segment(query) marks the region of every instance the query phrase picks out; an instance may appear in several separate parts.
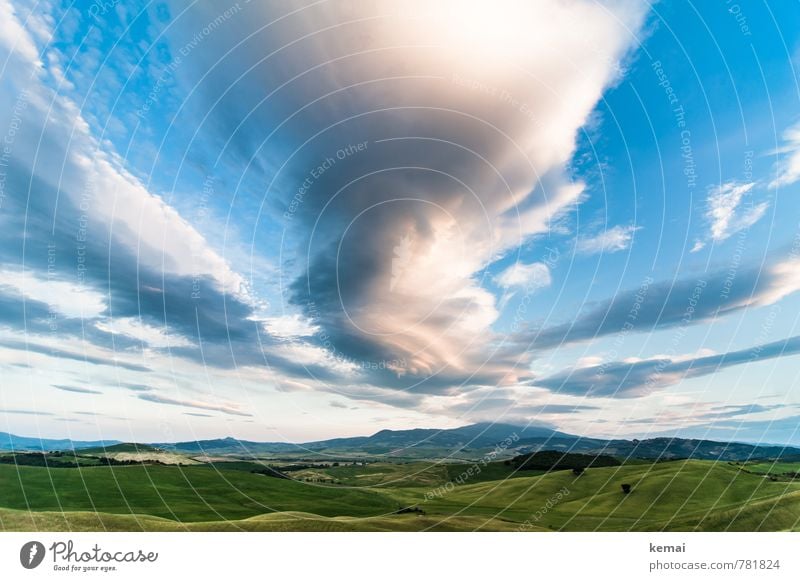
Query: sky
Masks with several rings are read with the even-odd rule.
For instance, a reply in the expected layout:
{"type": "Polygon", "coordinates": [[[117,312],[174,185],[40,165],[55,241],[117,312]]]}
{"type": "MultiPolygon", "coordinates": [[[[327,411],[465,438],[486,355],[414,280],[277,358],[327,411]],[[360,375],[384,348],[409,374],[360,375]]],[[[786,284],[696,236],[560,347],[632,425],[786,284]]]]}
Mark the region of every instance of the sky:
{"type": "Polygon", "coordinates": [[[71,2],[0,0],[0,431],[48,437],[160,442],[229,436],[262,441],[304,441],[418,427],[452,427],[480,421],[541,425],[586,436],[627,438],[665,435],[800,445],[800,324],[800,26],[793,3],[468,0],[310,0],[279,2],[71,2]]]}

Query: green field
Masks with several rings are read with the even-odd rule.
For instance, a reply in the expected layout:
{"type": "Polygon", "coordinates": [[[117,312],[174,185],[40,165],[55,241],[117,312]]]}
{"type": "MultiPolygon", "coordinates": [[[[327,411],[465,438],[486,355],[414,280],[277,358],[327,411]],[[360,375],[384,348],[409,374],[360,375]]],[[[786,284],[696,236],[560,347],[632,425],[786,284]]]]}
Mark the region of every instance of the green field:
{"type": "Polygon", "coordinates": [[[743,469],[754,473],[763,474],[769,474],[777,476],[781,476],[792,473],[795,474],[800,474],[800,462],[766,461],[749,462],[742,465],[743,469]]]}
{"type": "Polygon", "coordinates": [[[186,522],[242,519],[271,512],[306,511],[311,507],[314,513],[323,516],[375,516],[397,509],[391,500],[374,492],[355,489],[338,489],[304,484],[236,470],[218,471],[211,467],[177,467],[141,464],[131,466],[51,469],[25,466],[0,465],[0,507],[41,511],[88,511],[108,513],[149,515],[186,522]]]}
{"type": "Polygon", "coordinates": [[[442,513],[491,515],[519,522],[531,520],[531,515],[541,514],[534,524],[558,530],[586,531],[599,530],[621,531],[632,530],[781,530],[796,527],[800,518],[800,484],[773,482],[760,476],[744,473],[733,467],[708,461],[678,461],[658,464],[591,469],[578,477],[565,471],[534,477],[464,486],[445,496],[427,503],[431,510],[442,513]],[[568,494],[547,511],[541,511],[548,498],[552,498],[560,490],[567,490],[568,494]],[[621,483],[632,484],[632,492],[626,495],[621,493],[621,483]]]}
{"type": "Polygon", "coordinates": [[[738,531],[795,530],[800,526],[800,482],[772,480],[752,468],[721,462],[692,460],[651,463],[627,463],[619,467],[590,468],[578,476],[570,470],[552,472],[518,471],[501,461],[484,465],[423,462],[331,465],[322,463],[292,472],[289,480],[250,472],[265,465],[241,460],[194,466],[150,464],[61,468],[0,464],[0,528],[7,530],[275,530],[372,531],[395,530],[587,531],[734,530],[738,531]],[[631,493],[623,494],[621,484],[631,484],[631,493]],[[314,476],[336,484],[312,482],[314,476]]]}

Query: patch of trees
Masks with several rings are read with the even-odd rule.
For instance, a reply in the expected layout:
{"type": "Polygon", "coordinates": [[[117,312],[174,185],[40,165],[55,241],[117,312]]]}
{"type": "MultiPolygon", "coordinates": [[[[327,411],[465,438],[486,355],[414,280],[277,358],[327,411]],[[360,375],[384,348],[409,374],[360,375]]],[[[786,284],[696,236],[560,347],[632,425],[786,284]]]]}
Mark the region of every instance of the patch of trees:
{"type": "Polygon", "coordinates": [[[329,468],[332,466],[329,464],[293,464],[289,465],[281,466],[281,472],[289,472],[305,470],[310,469],[329,468]]]}
{"type": "Polygon", "coordinates": [[[269,466],[265,466],[264,468],[251,470],[251,473],[264,475],[270,477],[282,479],[287,479],[291,480],[291,477],[276,469],[269,466]]]}
{"type": "Polygon", "coordinates": [[[27,453],[20,453],[4,456],[0,456],[0,463],[5,464],[13,464],[25,466],[48,467],[56,468],[61,467],[78,467],[79,465],[76,459],[61,459],[47,462],[49,454],[40,452],[31,452],[27,453]]]}
{"type": "Polygon", "coordinates": [[[567,453],[556,451],[539,451],[517,456],[510,460],[509,464],[518,470],[539,470],[543,471],[560,470],[572,470],[577,475],[589,467],[606,467],[622,465],[619,460],[611,456],[574,453],[567,453]]]}
{"type": "Polygon", "coordinates": [[[418,506],[414,505],[416,506],[400,507],[393,514],[413,514],[426,515],[425,511],[418,506]]]}
{"type": "Polygon", "coordinates": [[[83,463],[79,461],[77,456],[60,452],[27,452],[4,456],[0,456],[0,463],[27,466],[54,468],[89,468],[99,466],[126,466],[142,464],[152,464],[165,465],[157,460],[138,461],[134,460],[118,460],[112,457],[98,456],[81,456],[83,463]]]}
{"type": "Polygon", "coordinates": [[[621,483],[621,487],[623,494],[628,494],[632,491],[632,487],[631,485],[627,483],[623,483],[622,485],[621,483]]]}
{"type": "Polygon", "coordinates": [[[156,460],[151,460],[141,461],[129,459],[127,460],[119,460],[112,457],[97,457],[98,465],[109,466],[126,466],[144,464],[164,465],[164,463],[160,461],[156,460]]]}

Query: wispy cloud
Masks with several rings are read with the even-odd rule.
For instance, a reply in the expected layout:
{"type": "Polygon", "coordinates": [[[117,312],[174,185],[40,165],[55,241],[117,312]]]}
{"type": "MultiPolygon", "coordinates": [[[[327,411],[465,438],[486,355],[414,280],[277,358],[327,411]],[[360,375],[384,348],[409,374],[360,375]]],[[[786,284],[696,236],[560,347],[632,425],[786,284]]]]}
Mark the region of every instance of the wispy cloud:
{"type": "MultiPolygon", "coordinates": [[[[729,182],[709,188],[705,216],[710,228],[709,238],[717,243],[724,240],[736,233],[749,228],[761,219],[769,208],[769,202],[761,202],[757,204],[743,203],[746,196],[750,195],[756,184],[752,182],[746,183],[729,182]]],[[[692,249],[693,253],[699,250],[705,245],[702,241],[698,240],[692,249]]]]}
{"type": "Polygon", "coordinates": [[[70,318],[94,318],[104,313],[106,309],[106,303],[101,293],[68,281],[48,279],[40,277],[37,272],[11,269],[0,269],[0,289],[11,290],[21,297],[47,304],[57,313],[70,318]]]}
{"type": "Polygon", "coordinates": [[[576,245],[576,250],[581,253],[586,254],[614,253],[630,248],[633,241],[635,232],[641,229],[641,227],[630,225],[627,226],[617,225],[594,236],[579,238],[576,245]]]}
{"type": "Polygon", "coordinates": [[[615,397],[620,398],[641,397],[662,388],[676,384],[685,379],[709,375],[733,366],[781,357],[797,355],[800,351],[800,335],[728,353],[683,358],[662,357],[633,361],[616,361],[589,367],[567,370],[548,377],[534,380],[535,385],[547,388],[558,393],[589,397],[615,397]]]}
{"type": "Polygon", "coordinates": [[[537,262],[526,264],[520,262],[516,262],[504,270],[495,277],[495,282],[500,286],[506,288],[523,288],[531,290],[547,287],[552,283],[552,279],[550,271],[546,264],[537,262]]]}
{"type": "Polygon", "coordinates": [[[123,383],[119,385],[127,390],[139,392],[146,392],[154,390],[152,387],[144,385],[132,383],[123,383]]]}
{"type": "Polygon", "coordinates": [[[278,317],[271,317],[263,319],[263,323],[266,330],[273,336],[284,339],[293,339],[312,336],[320,329],[312,323],[312,321],[298,314],[292,315],[285,315],[278,317]]]}
{"type": "Polygon", "coordinates": [[[187,338],[177,334],[169,332],[168,328],[163,327],[159,328],[143,322],[141,318],[131,317],[117,317],[95,323],[96,328],[115,335],[121,334],[141,342],[154,348],[187,347],[194,345],[187,338]]]}
{"type": "Polygon", "coordinates": [[[800,423],[800,416],[796,415],[789,416],[760,419],[735,418],[712,420],[706,420],[698,424],[690,420],[688,426],[665,429],[650,435],[657,436],[707,439],[717,439],[723,441],[734,441],[755,443],[800,446],[800,433],[797,428],[800,423]]]}
{"type": "Polygon", "coordinates": [[[113,356],[103,357],[86,353],[78,353],[46,345],[30,342],[25,342],[13,340],[0,340],[0,346],[19,351],[24,352],[36,353],[53,357],[66,359],[98,365],[103,365],[125,369],[131,371],[151,371],[151,369],[145,366],[113,358],[113,356]]]}
{"type": "Polygon", "coordinates": [[[96,390],[88,388],[74,386],[64,385],[53,385],[54,388],[64,391],[76,393],[89,394],[102,394],[103,392],[96,390]]]}
{"type": "Polygon", "coordinates": [[[776,188],[792,184],[800,180],[800,122],[784,131],[783,135],[784,145],[774,152],[783,157],[777,164],[775,168],[776,177],[770,182],[770,188],[776,188]]]}
{"type": "Polygon", "coordinates": [[[136,396],[142,400],[162,404],[195,408],[220,412],[231,415],[248,417],[252,417],[252,414],[243,412],[238,405],[233,404],[215,403],[211,403],[198,400],[188,400],[178,399],[151,393],[143,393],[136,396]]]}
{"type": "Polygon", "coordinates": [[[519,333],[515,340],[540,350],[624,332],[637,333],[678,326],[691,326],[737,312],[748,307],[770,305],[800,290],[800,259],[790,258],[776,261],[762,268],[742,267],[732,279],[728,270],[718,270],[697,278],[687,278],[674,281],[655,282],[648,279],[638,288],[622,292],[583,313],[578,313],[568,322],[539,330],[519,333]]]}

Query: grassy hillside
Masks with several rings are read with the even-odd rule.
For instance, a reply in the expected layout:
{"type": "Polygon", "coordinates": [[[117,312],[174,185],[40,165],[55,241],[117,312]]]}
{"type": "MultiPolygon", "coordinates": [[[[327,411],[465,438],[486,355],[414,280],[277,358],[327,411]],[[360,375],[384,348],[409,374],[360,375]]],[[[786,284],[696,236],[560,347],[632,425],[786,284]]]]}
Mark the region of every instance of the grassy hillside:
{"type": "MultiPolygon", "coordinates": [[[[465,471],[479,464],[467,463],[420,462],[395,463],[377,462],[364,465],[347,464],[322,468],[313,468],[291,473],[293,477],[300,479],[311,478],[332,479],[344,485],[359,487],[376,487],[386,489],[401,487],[436,487],[458,478],[465,471]]],[[[473,474],[470,482],[507,478],[514,474],[513,468],[499,463],[490,463],[486,465],[480,465],[481,472],[473,474]]]]}
{"type": "Polygon", "coordinates": [[[446,520],[436,517],[413,515],[388,515],[373,517],[322,517],[311,513],[293,512],[272,513],[239,520],[182,523],[146,515],[120,515],[104,513],[82,512],[59,513],[55,512],[34,512],[0,509],[0,530],[29,531],[149,531],[153,532],[198,531],[226,532],[231,531],[273,531],[277,532],[310,531],[467,531],[475,530],[514,532],[518,524],[497,519],[491,521],[478,517],[454,517],[446,520]]]}
{"type": "Polygon", "coordinates": [[[327,487],[268,477],[237,470],[223,471],[204,466],[178,467],[151,465],[138,465],[114,467],[93,467],[81,469],[50,469],[22,466],[0,465],[0,505],[7,508],[41,511],[91,511],[124,514],[152,515],[184,522],[240,519],[275,511],[303,511],[325,516],[369,516],[385,514],[398,507],[390,499],[370,491],[327,487]]]}
{"type": "Polygon", "coordinates": [[[225,463],[188,467],[149,465],[51,469],[29,466],[0,465],[0,526],[7,530],[525,530],[610,531],[645,530],[796,530],[800,525],[800,482],[788,480],[776,481],[736,465],[720,462],[692,460],[651,463],[627,463],[621,466],[590,468],[578,477],[571,470],[538,474],[532,471],[517,472],[502,462],[489,464],[465,477],[470,465],[414,462],[317,467],[308,469],[336,480],[339,485],[322,485],[252,474],[247,468],[260,465],[242,462],[225,469],[225,463]],[[399,507],[418,507],[421,513],[395,514],[399,507]],[[621,484],[631,485],[630,494],[623,494],[621,484]]]}
{"type": "Polygon", "coordinates": [[[759,461],[755,462],[747,463],[743,465],[744,469],[756,473],[764,474],[781,475],[789,473],[800,474],[800,461],[789,462],[781,461],[759,461]]]}
{"type": "Polygon", "coordinates": [[[558,530],[588,531],[597,530],[722,530],[747,526],[747,530],[781,530],[795,527],[800,517],[800,483],[773,482],[761,476],[744,472],[730,465],[705,461],[677,461],[664,463],[592,469],[577,477],[570,472],[557,472],[531,478],[520,478],[460,486],[449,493],[427,500],[408,488],[404,492],[406,502],[418,501],[429,514],[436,513],[492,517],[535,524],[558,530]],[[633,492],[624,495],[620,486],[624,483],[631,484],[633,492]],[[556,503],[551,501],[560,491],[566,491],[556,503]]]}

